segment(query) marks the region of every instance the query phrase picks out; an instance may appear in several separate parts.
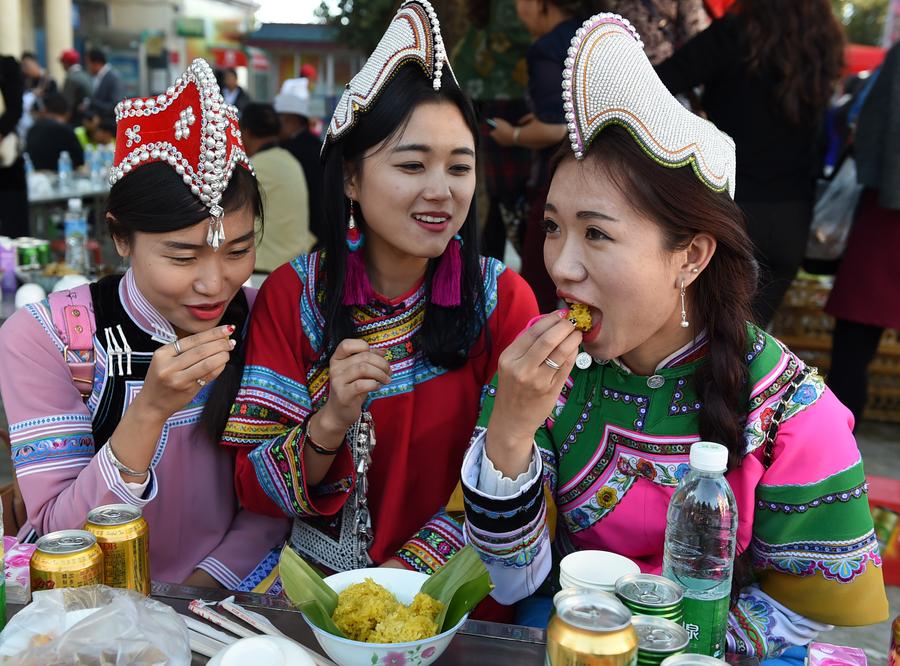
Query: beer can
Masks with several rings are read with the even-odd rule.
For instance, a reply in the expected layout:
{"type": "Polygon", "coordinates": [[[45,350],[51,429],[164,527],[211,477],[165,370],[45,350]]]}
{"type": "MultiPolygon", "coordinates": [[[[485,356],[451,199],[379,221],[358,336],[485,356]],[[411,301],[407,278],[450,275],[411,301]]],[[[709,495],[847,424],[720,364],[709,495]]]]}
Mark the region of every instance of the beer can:
{"type": "Polygon", "coordinates": [[[888,656],[888,666],[900,666],[900,615],[893,620],[891,634],[891,641],[890,650],[888,656]]]}
{"type": "Polygon", "coordinates": [[[554,598],[555,613],[552,617],[547,629],[547,643],[546,664],[553,666],[634,666],[637,662],[637,636],[631,622],[631,613],[620,601],[607,593],[576,588],[570,588],[557,593],[554,598]]]}
{"type": "Polygon", "coordinates": [[[35,239],[35,245],[37,250],[38,262],[41,267],[45,267],[51,263],[52,263],[52,256],[49,241],[42,239],[35,239]]]}
{"type": "Polygon", "coordinates": [[[683,618],[682,602],[683,596],[683,591],[681,587],[669,579],[656,575],[639,573],[623,576],[616,582],[616,595],[622,602],[635,615],[662,617],[677,623],[681,623],[683,618]]]}
{"type": "Polygon", "coordinates": [[[638,666],[659,666],[667,657],[684,653],[689,641],[688,633],[682,626],[670,620],[660,617],[637,615],[632,618],[632,623],[638,638],[638,666]]]}
{"type": "Polygon", "coordinates": [[[720,666],[726,662],[709,656],[696,654],[685,653],[685,654],[676,655],[666,658],[661,664],[661,666],[720,666]]]}
{"type": "Polygon", "coordinates": [[[40,268],[38,248],[34,240],[26,237],[18,238],[16,242],[18,253],[18,266],[23,270],[40,268]]]}
{"type": "Polygon", "coordinates": [[[125,504],[112,504],[98,507],[88,513],[85,530],[93,534],[104,554],[104,582],[107,586],[130,589],[146,595],[150,593],[149,556],[149,543],[148,526],[139,508],[125,504]]]}
{"type": "Polygon", "coordinates": [[[30,564],[31,588],[33,592],[47,589],[80,587],[103,583],[103,554],[94,537],[91,533],[81,530],[63,530],[49,533],[38,539],[30,564]]]}

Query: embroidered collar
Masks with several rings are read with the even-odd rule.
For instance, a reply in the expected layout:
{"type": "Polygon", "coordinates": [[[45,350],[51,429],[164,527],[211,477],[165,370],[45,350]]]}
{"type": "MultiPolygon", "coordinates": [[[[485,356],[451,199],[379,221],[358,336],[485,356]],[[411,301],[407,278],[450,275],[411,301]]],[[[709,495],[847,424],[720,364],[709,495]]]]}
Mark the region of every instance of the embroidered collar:
{"type": "MultiPolygon", "coordinates": [[[[700,334],[689,342],[660,361],[657,366],[655,372],[684,365],[700,358],[705,355],[708,338],[705,328],[700,334]]],[[[610,362],[627,374],[636,374],[619,358],[614,358],[610,362]]]]}
{"type": "Polygon", "coordinates": [[[162,343],[172,342],[178,337],[169,321],[158,312],[142,294],[136,284],[133,271],[130,267],[120,282],[119,287],[119,296],[122,305],[128,315],[136,325],[153,339],[162,343]]]}

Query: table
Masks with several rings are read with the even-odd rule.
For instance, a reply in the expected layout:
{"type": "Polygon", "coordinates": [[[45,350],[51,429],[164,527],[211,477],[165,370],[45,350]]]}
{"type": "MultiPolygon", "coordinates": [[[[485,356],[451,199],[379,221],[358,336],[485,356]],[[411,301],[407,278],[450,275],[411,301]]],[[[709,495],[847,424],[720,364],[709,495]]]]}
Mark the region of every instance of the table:
{"type": "MultiPolygon", "coordinates": [[[[438,666],[504,666],[508,664],[519,666],[539,666],[545,663],[545,631],[538,629],[514,625],[469,620],[461,628],[444,654],[434,663],[438,666]]],[[[236,593],[219,589],[196,588],[181,585],[153,582],[152,587],[152,596],[180,613],[191,615],[187,607],[191,600],[199,598],[210,601],[218,601],[234,595],[237,603],[264,615],[286,635],[321,654],[324,653],[300,613],[285,599],[249,593],[236,593]]],[[[201,666],[207,663],[207,658],[194,653],[192,665],[201,666]]],[[[12,615],[23,607],[8,603],[8,614],[12,615]]]]}

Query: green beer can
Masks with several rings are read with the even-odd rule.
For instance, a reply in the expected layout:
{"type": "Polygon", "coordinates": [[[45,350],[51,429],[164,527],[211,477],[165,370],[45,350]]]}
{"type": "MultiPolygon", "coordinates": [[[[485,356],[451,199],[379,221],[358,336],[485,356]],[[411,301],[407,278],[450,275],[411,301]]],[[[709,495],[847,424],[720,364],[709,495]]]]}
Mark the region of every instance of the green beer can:
{"type": "Polygon", "coordinates": [[[635,615],[632,619],[632,623],[638,638],[638,655],[637,662],[638,666],[658,666],[669,657],[683,653],[687,647],[689,640],[687,631],[678,624],[665,618],[640,615],[635,615]]]}
{"type": "Polygon", "coordinates": [[[634,615],[661,617],[680,624],[683,619],[683,592],[680,586],[668,579],[656,575],[639,573],[622,576],[616,583],[616,595],[624,605],[630,609],[634,615]]]}
{"type": "Polygon", "coordinates": [[[16,242],[18,253],[18,265],[23,270],[36,269],[40,267],[38,247],[34,239],[25,237],[17,238],[16,242]]]}
{"type": "Polygon", "coordinates": [[[36,239],[35,244],[37,249],[38,261],[41,267],[45,267],[51,263],[52,263],[52,259],[50,245],[49,241],[42,239],[36,239]]]}

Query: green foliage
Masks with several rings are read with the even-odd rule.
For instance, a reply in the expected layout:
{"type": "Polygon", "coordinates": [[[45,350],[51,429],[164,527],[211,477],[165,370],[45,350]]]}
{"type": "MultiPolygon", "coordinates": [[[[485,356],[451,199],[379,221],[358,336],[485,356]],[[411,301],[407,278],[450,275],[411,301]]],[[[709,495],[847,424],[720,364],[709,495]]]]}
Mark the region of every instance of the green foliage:
{"type": "Polygon", "coordinates": [[[831,0],[834,11],[844,25],[848,41],[852,43],[874,45],[881,45],[889,0],[831,0]]]}
{"type": "Polygon", "coordinates": [[[340,41],[345,44],[354,46],[363,53],[371,53],[377,45],[395,11],[398,4],[397,0],[340,0],[331,7],[323,0],[315,13],[318,18],[338,28],[340,32],[340,41]]]}

